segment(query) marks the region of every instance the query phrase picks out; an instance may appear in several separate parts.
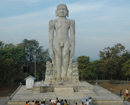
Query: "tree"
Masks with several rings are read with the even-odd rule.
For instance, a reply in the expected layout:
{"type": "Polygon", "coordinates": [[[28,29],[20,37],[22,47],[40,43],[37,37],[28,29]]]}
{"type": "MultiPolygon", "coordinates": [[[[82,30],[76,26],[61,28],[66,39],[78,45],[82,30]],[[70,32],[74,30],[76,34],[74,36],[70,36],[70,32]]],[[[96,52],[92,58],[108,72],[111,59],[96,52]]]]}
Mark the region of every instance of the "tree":
{"type": "Polygon", "coordinates": [[[19,47],[14,45],[11,43],[9,44],[2,44],[2,47],[0,49],[0,63],[1,61],[0,66],[0,78],[1,76],[0,80],[0,84],[4,86],[6,82],[7,85],[12,83],[13,82],[15,81],[13,80],[20,78],[21,76],[21,71],[22,71],[21,67],[23,60],[24,55],[24,51],[20,48],[19,47]]]}
{"type": "Polygon", "coordinates": [[[37,75],[37,79],[42,79],[43,75],[42,77],[42,74],[45,74],[46,65],[46,61],[50,60],[49,54],[48,53],[48,49],[46,50],[43,49],[43,46],[39,46],[39,42],[33,39],[31,40],[25,39],[17,46],[22,46],[20,47],[24,48],[25,56],[25,65],[29,67],[30,71],[29,69],[29,74],[34,76],[34,54],[36,57],[36,67],[37,75]]]}
{"type": "Polygon", "coordinates": [[[102,79],[101,76],[102,78],[101,74],[101,71],[99,71],[100,67],[101,60],[96,60],[92,62],[93,70],[92,70],[94,74],[94,75],[93,79],[98,79],[96,78],[101,79],[102,79]]]}
{"type": "Polygon", "coordinates": [[[125,50],[125,46],[124,46],[119,43],[117,44],[112,47],[108,47],[103,49],[103,51],[100,51],[100,55],[99,56],[102,60],[100,70],[103,74],[103,76],[109,78],[108,75],[108,73],[112,80],[112,76],[113,77],[114,77],[113,79],[121,79],[122,75],[121,77],[121,64],[125,62],[125,59],[126,61],[129,57],[129,54],[127,50],[125,50]]]}
{"type": "Polygon", "coordinates": [[[122,69],[121,69],[124,76],[126,77],[130,77],[130,59],[128,60],[124,63],[122,65],[122,69]]]}
{"type": "Polygon", "coordinates": [[[92,63],[90,62],[89,61],[89,57],[85,56],[79,56],[81,57],[77,57],[79,58],[77,59],[79,67],[78,66],[79,72],[79,76],[81,80],[88,79],[92,79],[90,78],[94,77],[94,72],[92,71],[93,69],[92,63]]]}
{"type": "Polygon", "coordinates": [[[102,59],[107,59],[111,58],[115,59],[122,55],[122,54],[128,52],[125,50],[125,46],[124,46],[119,43],[117,44],[110,48],[111,47],[104,48],[102,52],[101,50],[100,53],[99,57],[102,59]]]}
{"type": "Polygon", "coordinates": [[[100,63],[100,71],[102,75],[101,76],[105,79],[111,79],[112,80],[114,76],[117,72],[116,69],[115,60],[113,59],[105,59],[107,60],[102,60],[100,63]]]}

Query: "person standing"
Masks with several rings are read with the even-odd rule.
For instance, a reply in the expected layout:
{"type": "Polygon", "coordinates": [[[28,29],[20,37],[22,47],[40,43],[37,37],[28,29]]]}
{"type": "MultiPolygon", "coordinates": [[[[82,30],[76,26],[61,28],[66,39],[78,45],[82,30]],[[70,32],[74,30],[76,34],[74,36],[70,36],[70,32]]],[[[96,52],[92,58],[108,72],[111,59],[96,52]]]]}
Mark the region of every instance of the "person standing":
{"type": "Polygon", "coordinates": [[[122,96],[122,90],[120,90],[120,96],[122,96]]]}
{"type": "Polygon", "coordinates": [[[57,104],[59,100],[58,101],[58,97],[56,97],[56,102],[55,103],[57,104]]]}
{"type": "Polygon", "coordinates": [[[126,96],[128,96],[129,92],[128,88],[127,90],[126,88],[126,96]]]}
{"type": "Polygon", "coordinates": [[[51,98],[49,104],[49,105],[53,105],[52,101],[51,103],[51,98]]]}

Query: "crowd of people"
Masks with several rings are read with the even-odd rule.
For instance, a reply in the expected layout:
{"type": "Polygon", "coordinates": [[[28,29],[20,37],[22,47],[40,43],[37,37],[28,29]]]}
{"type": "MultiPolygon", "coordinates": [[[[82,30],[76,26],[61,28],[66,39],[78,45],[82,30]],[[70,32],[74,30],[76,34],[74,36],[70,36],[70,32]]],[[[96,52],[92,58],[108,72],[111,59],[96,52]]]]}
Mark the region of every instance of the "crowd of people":
{"type": "MultiPolygon", "coordinates": [[[[66,98],[65,100],[61,99],[60,101],[57,97],[55,101],[50,99],[49,102],[49,104],[47,105],[70,105],[68,104],[66,98]]],[[[38,101],[31,101],[33,102],[27,101],[25,105],[46,105],[45,101],[40,101],[42,102],[38,101]]],[[[86,98],[86,101],[81,103],[81,105],[89,105],[89,102],[86,98]]],[[[76,103],[73,105],[77,105],[77,101],[76,103]]]]}
{"type": "Polygon", "coordinates": [[[38,101],[34,101],[30,102],[31,101],[26,101],[26,104],[24,105],[45,105],[45,101],[40,101],[42,102],[38,101]]]}

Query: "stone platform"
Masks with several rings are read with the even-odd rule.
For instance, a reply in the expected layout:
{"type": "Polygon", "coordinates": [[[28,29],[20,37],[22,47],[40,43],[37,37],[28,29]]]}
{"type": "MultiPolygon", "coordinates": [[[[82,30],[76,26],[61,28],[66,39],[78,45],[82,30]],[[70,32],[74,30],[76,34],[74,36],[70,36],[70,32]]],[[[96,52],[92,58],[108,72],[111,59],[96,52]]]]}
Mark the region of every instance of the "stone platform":
{"type": "Polygon", "coordinates": [[[52,88],[53,92],[49,92],[50,90],[50,85],[46,86],[46,93],[40,93],[40,88],[39,86],[40,82],[36,82],[34,88],[32,90],[28,90],[27,91],[26,86],[23,85],[12,98],[11,100],[8,100],[8,105],[23,105],[28,100],[32,101],[33,100],[37,100],[41,101],[45,100],[47,105],[49,101],[49,99],[55,100],[57,96],[60,99],[67,99],[69,105],[73,105],[76,102],[80,105],[82,101],[82,99],[86,99],[88,96],[92,97],[93,101],[93,105],[123,105],[123,99],[116,95],[101,87],[97,85],[92,85],[86,82],[80,82],[77,84],[77,88],[76,89],[76,84],[72,84],[58,85],[54,85],[53,83],[52,88]],[[75,91],[77,90],[78,92],[75,91]]]}

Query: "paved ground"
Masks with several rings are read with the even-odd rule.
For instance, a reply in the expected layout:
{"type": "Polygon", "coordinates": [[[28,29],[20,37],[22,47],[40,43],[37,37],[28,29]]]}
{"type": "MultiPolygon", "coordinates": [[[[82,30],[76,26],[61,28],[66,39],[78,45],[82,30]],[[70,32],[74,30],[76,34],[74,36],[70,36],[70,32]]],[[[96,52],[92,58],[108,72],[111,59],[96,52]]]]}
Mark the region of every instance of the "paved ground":
{"type": "MultiPolygon", "coordinates": [[[[101,94],[102,93],[102,96],[99,97],[102,97],[103,96],[104,98],[108,98],[108,97],[105,97],[106,96],[106,94],[103,94],[104,93],[104,90],[106,92],[106,90],[105,89],[101,89],[100,87],[96,86],[93,87],[94,88],[94,92],[96,92],[96,94],[98,95],[99,92],[101,94]],[[105,95],[105,96],[104,95],[105,95]]],[[[7,97],[0,97],[0,105],[7,105],[7,97]]],[[[27,91],[30,92],[31,94],[36,94],[37,92],[36,93],[37,89],[33,91],[33,93],[32,93],[32,91],[27,91]]],[[[130,105],[130,103],[126,101],[124,101],[124,105],[130,105]]],[[[22,92],[22,96],[24,92],[23,91],[21,91],[21,93],[19,94],[20,91],[19,92],[17,92],[17,95],[21,95],[22,92]]],[[[110,93],[111,94],[111,96],[114,96],[115,97],[115,95],[114,94],[110,93]]],[[[22,90],[24,90],[25,91],[24,87],[22,90]]],[[[37,94],[39,96],[39,94],[37,94]]],[[[24,95],[25,97],[26,95],[24,95]]],[[[15,97],[12,97],[15,98],[15,97]]],[[[107,94],[109,94],[107,93],[107,94]]],[[[27,93],[26,93],[27,94],[27,93]]],[[[64,96],[63,97],[64,97],[64,96]]]]}
{"type": "MultiPolygon", "coordinates": [[[[1,105],[7,105],[7,97],[0,97],[0,101],[1,105]]],[[[124,101],[124,105],[130,105],[130,103],[126,101],[124,101]]]]}
{"type": "Polygon", "coordinates": [[[75,87],[75,84],[56,85],[56,84],[53,85],[54,91],[55,92],[52,92],[40,93],[40,86],[39,88],[40,81],[39,83],[37,82],[32,90],[27,90],[25,85],[22,86],[18,91],[12,98],[12,100],[8,103],[10,103],[16,100],[16,101],[19,100],[43,100],[43,98],[48,99],[46,100],[51,99],[56,99],[54,98],[59,97],[59,99],[65,99],[69,100],[72,105],[73,102],[71,101],[77,101],[75,102],[80,103],[82,99],[86,99],[86,97],[90,96],[95,100],[101,100],[101,103],[108,103],[106,102],[110,103],[110,101],[116,103],[116,104],[121,103],[119,104],[123,103],[122,98],[116,95],[111,92],[108,91],[108,90],[101,87],[97,85],[92,85],[88,83],[84,82],[79,83],[77,84],[78,88],[78,92],[74,92],[74,89],[72,92],[72,88],[75,87]],[[61,88],[65,88],[64,90],[61,88]]]}
{"type": "Polygon", "coordinates": [[[124,105],[130,105],[130,103],[128,101],[124,101],[124,105]]]}
{"type": "Polygon", "coordinates": [[[0,105],[7,105],[7,97],[0,97],[0,105]]]}

